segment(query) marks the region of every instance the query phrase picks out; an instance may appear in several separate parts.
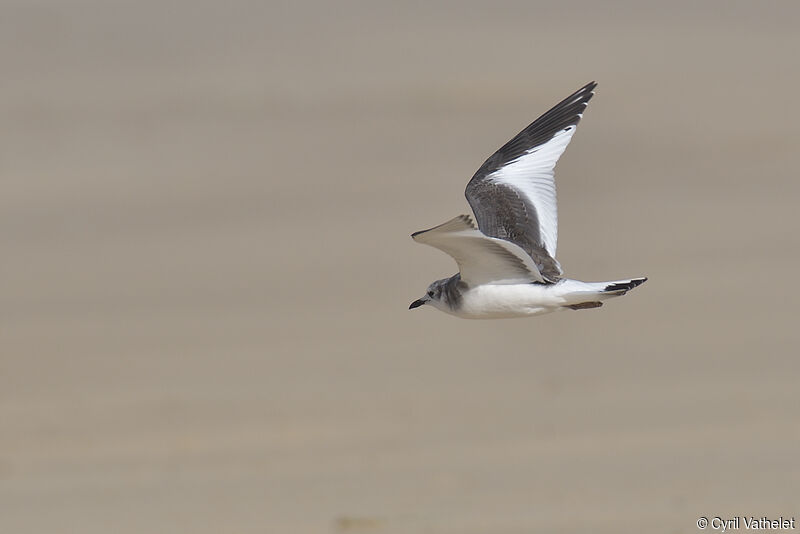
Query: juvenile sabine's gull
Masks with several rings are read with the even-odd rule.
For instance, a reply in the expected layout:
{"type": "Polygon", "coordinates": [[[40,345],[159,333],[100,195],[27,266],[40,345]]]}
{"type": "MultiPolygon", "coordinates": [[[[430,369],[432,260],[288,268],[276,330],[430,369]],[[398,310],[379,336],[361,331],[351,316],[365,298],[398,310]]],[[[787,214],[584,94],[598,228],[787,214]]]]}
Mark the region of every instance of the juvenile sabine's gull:
{"type": "Polygon", "coordinates": [[[600,307],[604,300],[623,295],[646,281],[645,277],[605,282],[585,282],[562,277],[562,268],[556,259],[557,229],[557,212],[554,167],[572,138],[596,86],[592,81],[564,100],[533,122],[486,160],[468,183],[465,194],[477,222],[477,229],[469,215],[461,215],[436,227],[411,234],[414,241],[436,247],[454,258],[459,268],[459,273],[432,283],[423,297],[413,302],[408,309],[428,305],[461,318],[506,318],[538,315],[565,309],[579,310],[600,307]]]}

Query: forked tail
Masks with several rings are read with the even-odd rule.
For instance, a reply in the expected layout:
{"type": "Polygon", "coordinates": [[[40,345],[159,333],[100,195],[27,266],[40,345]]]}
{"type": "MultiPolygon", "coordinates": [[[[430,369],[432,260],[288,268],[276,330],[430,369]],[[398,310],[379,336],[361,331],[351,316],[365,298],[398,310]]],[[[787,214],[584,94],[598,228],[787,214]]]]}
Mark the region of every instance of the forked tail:
{"type": "Polygon", "coordinates": [[[647,281],[646,277],[626,280],[621,280],[606,282],[594,282],[568,281],[569,287],[569,291],[564,294],[565,302],[564,306],[575,310],[588,309],[594,308],[602,306],[602,301],[607,299],[624,295],[629,291],[637,287],[647,281]]]}
{"type": "Polygon", "coordinates": [[[602,292],[608,294],[619,296],[626,294],[630,290],[642,284],[648,280],[645,277],[627,280],[608,282],[602,292]]]}

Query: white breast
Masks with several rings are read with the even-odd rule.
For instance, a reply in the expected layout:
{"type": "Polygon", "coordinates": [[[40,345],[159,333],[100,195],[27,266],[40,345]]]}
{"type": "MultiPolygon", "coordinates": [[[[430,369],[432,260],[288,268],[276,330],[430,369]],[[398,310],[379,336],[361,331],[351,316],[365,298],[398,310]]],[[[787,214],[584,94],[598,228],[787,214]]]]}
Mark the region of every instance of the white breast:
{"type": "Polygon", "coordinates": [[[553,290],[554,286],[538,284],[515,284],[513,285],[481,285],[470,289],[462,295],[461,306],[455,311],[447,310],[448,312],[463,318],[501,318],[522,317],[543,314],[563,309],[564,299],[553,290]]]}

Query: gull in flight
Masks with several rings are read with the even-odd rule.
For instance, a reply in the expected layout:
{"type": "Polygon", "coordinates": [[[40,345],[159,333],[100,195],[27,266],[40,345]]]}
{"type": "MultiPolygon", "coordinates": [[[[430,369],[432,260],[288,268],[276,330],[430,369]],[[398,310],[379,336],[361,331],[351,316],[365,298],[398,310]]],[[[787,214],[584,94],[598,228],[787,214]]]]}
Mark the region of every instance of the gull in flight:
{"type": "Polygon", "coordinates": [[[623,295],[646,281],[645,277],[605,282],[585,282],[561,277],[563,271],[556,257],[557,231],[557,212],[554,167],[571,139],[596,86],[592,81],[571,95],[533,122],[486,160],[468,183],[465,194],[474,214],[477,229],[470,215],[461,215],[436,227],[411,234],[414,241],[435,247],[453,257],[460,269],[456,275],[430,283],[425,295],[411,304],[409,309],[430,305],[442,311],[463,318],[506,318],[538,315],[566,309],[578,310],[600,307],[604,300],[623,295]]]}

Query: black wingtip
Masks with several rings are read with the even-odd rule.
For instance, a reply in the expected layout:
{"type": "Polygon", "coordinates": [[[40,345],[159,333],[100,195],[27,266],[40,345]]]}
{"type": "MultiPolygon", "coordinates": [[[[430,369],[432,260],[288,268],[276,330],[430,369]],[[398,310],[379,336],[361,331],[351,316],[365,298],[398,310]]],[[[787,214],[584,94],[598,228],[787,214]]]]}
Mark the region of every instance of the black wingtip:
{"type": "MultiPolygon", "coordinates": [[[[583,93],[593,93],[597,86],[598,85],[596,81],[592,81],[587,83],[568,97],[565,101],[568,101],[583,93]]],[[[588,97],[591,98],[591,95],[588,97]]]]}
{"type": "Polygon", "coordinates": [[[597,82],[591,81],[580,88],[573,93],[573,94],[566,98],[555,107],[575,101],[579,96],[586,95],[585,103],[592,97],[597,86],[597,82]]]}
{"type": "Polygon", "coordinates": [[[529,149],[545,143],[560,131],[576,127],[594,94],[597,82],[591,81],[554,106],[530,124],[488,158],[473,176],[473,180],[478,179],[497,170],[509,162],[519,157],[529,149]]]}
{"type": "Polygon", "coordinates": [[[645,277],[641,278],[633,279],[629,281],[610,284],[604,288],[604,292],[628,291],[642,284],[648,280],[648,278],[645,277]]]}

